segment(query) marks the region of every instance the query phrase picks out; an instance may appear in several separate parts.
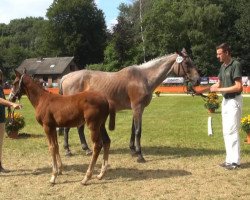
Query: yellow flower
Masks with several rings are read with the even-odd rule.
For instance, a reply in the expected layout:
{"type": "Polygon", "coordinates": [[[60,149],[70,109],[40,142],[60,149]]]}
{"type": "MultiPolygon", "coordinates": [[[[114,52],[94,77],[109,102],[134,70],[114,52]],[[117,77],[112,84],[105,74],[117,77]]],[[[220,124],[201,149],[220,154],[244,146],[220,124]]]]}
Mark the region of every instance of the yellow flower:
{"type": "Polygon", "coordinates": [[[25,123],[24,118],[20,113],[16,112],[16,113],[9,115],[11,116],[7,115],[6,116],[5,129],[8,135],[11,132],[15,131],[19,131],[21,129],[25,126],[25,123]]]}
{"type": "Polygon", "coordinates": [[[209,93],[206,100],[205,101],[204,107],[208,109],[218,109],[220,104],[218,95],[214,92],[209,92],[209,93]]]}
{"type": "Polygon", "coordinates": [[[241,118],[241,129],[247,133],[250,132],[250,115],[248,115],[246,116],[241,118]]]}

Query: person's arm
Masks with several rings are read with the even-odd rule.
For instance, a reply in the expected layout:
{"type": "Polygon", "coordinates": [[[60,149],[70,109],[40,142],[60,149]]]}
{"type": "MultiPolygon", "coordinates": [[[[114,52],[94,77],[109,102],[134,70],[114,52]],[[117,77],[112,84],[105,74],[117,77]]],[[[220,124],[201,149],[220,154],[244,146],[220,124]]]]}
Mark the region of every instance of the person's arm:
{"type": "Polygon", "coordinates": [[[13,107],[15,109],[19,109],[23,106],[22,105],[11,102],[2,98],[0,98],[0,104],[1,104],[8,107],[13,107]]]}
{"type": "Polygon", "coordinates": [[[231,93],[238,92],[242,92],[243,88],[242,83],[242,79],[240,78],[236,78],[234,82],[236,83],[232,86],[228,87],[215,87],[211,86],[210,91],[213,92],[218,92],[231,93]]]}
{"type": "Polygon", "coordinates": [[[211,91],[212,92],[211,88],[213,87],[214,88],[219,88],[220,86],[220,80],[217,81],[219,82],[217,82],[211,86],[206,87],[201,90],[197,91],[199,90],[195,90],[197,94],[201,94],[206,92],[210,92],[211,91]]]}

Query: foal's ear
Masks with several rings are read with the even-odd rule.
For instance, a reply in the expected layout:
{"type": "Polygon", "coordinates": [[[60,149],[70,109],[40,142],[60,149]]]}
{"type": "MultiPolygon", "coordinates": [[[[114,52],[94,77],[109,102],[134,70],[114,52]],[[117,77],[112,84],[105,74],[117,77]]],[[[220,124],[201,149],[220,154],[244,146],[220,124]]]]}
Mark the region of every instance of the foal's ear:
{"type": "Polygon", "coordinates": [[[27,71],[25,67],[23,70],[23,74],[26,74],[27,71]]]}

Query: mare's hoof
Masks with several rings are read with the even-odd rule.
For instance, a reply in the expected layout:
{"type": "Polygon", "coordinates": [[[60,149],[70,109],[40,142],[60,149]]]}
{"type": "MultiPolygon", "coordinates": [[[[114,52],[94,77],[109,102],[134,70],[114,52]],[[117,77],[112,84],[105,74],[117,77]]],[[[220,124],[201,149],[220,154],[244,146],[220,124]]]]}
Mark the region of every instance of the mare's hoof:
{"type": "Polygon", "coordinates": [[[92,155],[92,151],[90,149],[86,149],[88,150],[85,150],[85,152],[87,156],[91,156],[92,155]]]}
{"type": "Polygon", "coordinates": [[[145,163],[147,161],[142,157],[138,157],[137,162],[140,163],[145,163]]]}
{"type": "Polygon", "coordinates": [[[133,157],[137,157],[138,156],[137,152],[133,149],[131,149],[131,156],[133,157]]]}
{"type": "Polygon", "coordinates": [[[50,182],[50,186],[52,187],[55,186],[55,183],[50,182]]]}
{"type": "Polygon", "coordinates": [[[73,155],[70,150],[66,150],[65,156],[69,157],[73,155]]]}

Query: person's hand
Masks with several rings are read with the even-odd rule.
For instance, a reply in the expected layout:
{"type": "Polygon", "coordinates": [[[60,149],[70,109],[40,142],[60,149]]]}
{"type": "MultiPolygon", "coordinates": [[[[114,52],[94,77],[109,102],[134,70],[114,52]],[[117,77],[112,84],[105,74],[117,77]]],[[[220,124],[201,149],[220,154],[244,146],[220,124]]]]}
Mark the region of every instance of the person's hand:
{"type": "Polygon", "coordinates": [[[20,104],[13,103],[12,106],[14,109],[21,109],[22,107],[22,105],[20,104]]]}
{"type": "Polygon", "coordinates": [[[216,87],[210,87],[210,92],[217,92],[218,90],[218,88],[216,87]]]}

